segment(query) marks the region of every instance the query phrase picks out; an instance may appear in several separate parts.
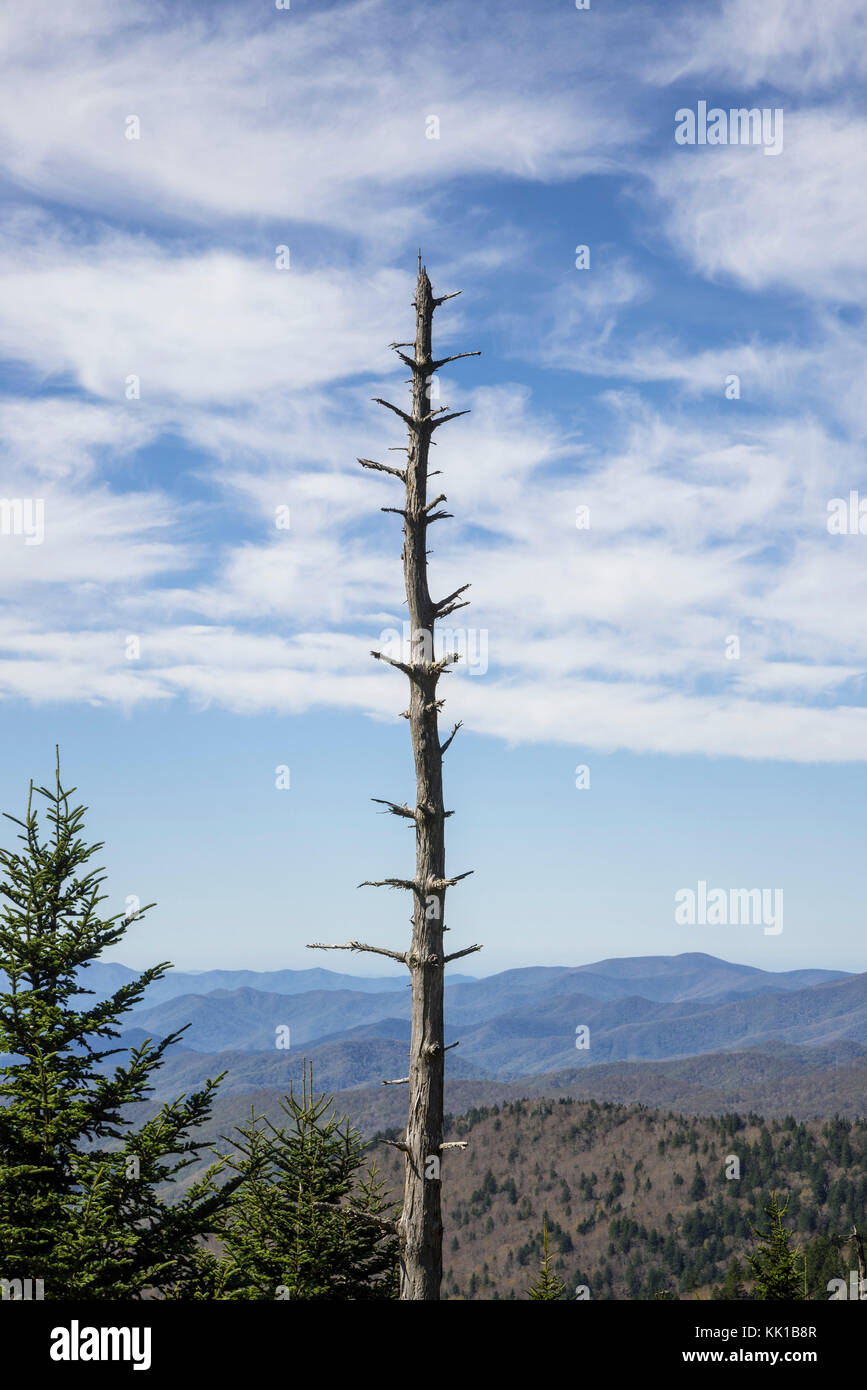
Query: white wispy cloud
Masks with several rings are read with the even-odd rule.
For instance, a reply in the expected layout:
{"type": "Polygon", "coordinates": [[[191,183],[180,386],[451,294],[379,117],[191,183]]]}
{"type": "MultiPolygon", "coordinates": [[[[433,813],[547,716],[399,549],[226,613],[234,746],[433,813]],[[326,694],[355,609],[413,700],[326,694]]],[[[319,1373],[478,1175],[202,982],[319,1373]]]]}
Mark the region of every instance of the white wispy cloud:
{"type": "Polygon", "coordinates": [[[765,158],[760,147],[675,148],[649,170],[666,232],[690,265],[708,277],[725,277],[751,290],[786,289],[808,298],[861,304],[867,284],[867,249],[860,231],[867,208],[867,120],[844,106],[786,110],[783,152],[776,158],[765,158]]]}
{"type": "Polygon", "coordinates": [[[442,3],[435,14],[380,0],[359,0],[318,13],[227,7],[179,10],[171,6],[128,5],[112,14],[103,3],[81,5],[61,26],[49,0],[36,0],[26,13],[6,14],[6,59],[0,68],[5,95],[0,123],[4,168],[16,183],[62,201],[106,211],[147,209],[149,216],[206,221],[239,217],[325,224],[383,246],[422,222],[438,185],[455,176],[499,174],[528,179],[563,177],[606,167],[630,126],[622,105],[608,109],[592,95],[600,81],[580,46],[566,54],[560,44],[564,23],[538,27],[528,12],[515,11],[504,26],[500,5],[442,3]],[[126,139],[126,117],[139,117],[141,139],[126,139]],[[534,44],[537,60],[529,68],[521,50],[521,39],[534,44]],[[438,139],[427,138],[429,116],[439,119],[438,139]]]}
{"type": "Polygon", "coordinates": [[[667,83],[697,73],[714,73],[748,89],[766,81],[799,92],[838,86],[843,79],[861,77],[867,70],[867,17],[859,0],[826,0],[819,6],[811,0],[764,0],[759,9],[748,0],[725,0],[719,5],[702,9],[690,7],[678,13],[677,23],[667,27],[657,46],[658,59],[645,73],[667,83]]]}
{"type": "MultiPolygon", "coordinates": [[[[379,512],[395,500],[389,480],[361,475],[354,456],[382,458],[402,432],[369,398],[406,390],[386,346],[408,319],[413,276],[390,263],[409,238],[436,229],[449,273],[512,274],[536,253],[531,231],[482,216],[488,180],[512,180],[524,189],[603,171],[627,177],[658,240],[672,248],[685,272],[757,297],[784,292],[805,305],[804,332],[780,340],[760,327],[741,337],[710,324],[698,351],[662,320],[663,294],[625,246],[547,292],[529,286],[520,305],[483,302],[484,322],[511,351],[520,335],[533,362],[591,378],[594,427],[568,401],[544,408],[522,381],[473,386],[470,365],[448,369],[442,399],[474,412],[438,438],[437,462],[455,521],[436,526],[431,574],[438,593],[471,579],[473,605],[452,618],[488,633],[490,670],[449,678],[449,712],[489,736],[594,747],[810,760],[867,759],[867,711],[861,707],[867,641],[849,615],[867,600],[860,537],[828,536],[826,501],[859,485],[864,341],[857,314],[867,265],[860,228],[864,119],[817,89],[853,70],[851,13],[835,4],[821,43],[790,33],[776,5],[749,27],[737,2],[678,31],[665,63],[613,16],[576,31],[561,13],[543,28],[526,11],[445,4],[432,16],[369,0],[320,13],[204,11],[97,4],[4,17],[2,168],[19,201],[0,229],[0,351],[16,372],[0,403],[4,495],[45,499],[46,536],[38,547],[0,536],[0,575],[16,607],[0,628],[0,695],[133,705],[179,698],[248,713],[334,707],[392,719],[403,692],[368,652],[403,615],[397,520],[379,512]],[[638,106],[643,83],[657,105],[666,84],[733,75],[740,61],[744,82],[772,82],[787,74],[811,104],[786,115],[785,152],[774,160],[748,149],[649,149],[638,106]],[[195,503],[165,468],[140,486],[135,467],[146,448],[180,440],[195,503]],[[471,245],[449,231],[449,209],[470,188],[466,215],[481,232],[471,245]],[[728,374],[741,376],[747,413],[720,398],[728,374]],[[633,82],[623,97],[608,61],[613,41],[633,82]],[[273,254],[286,226],[293,268],[276,270],[273,254]],[[672,387],[668,404],[647,404],[646,385],[672,387]],[[72,204],[74,217],[36,207],[36,197],[72,204]],[[141,140],[125,140],[126,115],[141,117],[141,140]],[[576,528],[576,506],[590,507],[590,530],[576,528]],[[274,525],[279,506],[291,507],[291,529],[274,525]],[[430,114],[439,117],[439,140],[424,136],[430,114]],[[140,378],[140,399],[126,399],[129,376],[140,378]],[[732,634],[742,643],[738,661],[725,657],[732,634]]],[[[480,305],[444,317],[447,343],[480,305]]]]}

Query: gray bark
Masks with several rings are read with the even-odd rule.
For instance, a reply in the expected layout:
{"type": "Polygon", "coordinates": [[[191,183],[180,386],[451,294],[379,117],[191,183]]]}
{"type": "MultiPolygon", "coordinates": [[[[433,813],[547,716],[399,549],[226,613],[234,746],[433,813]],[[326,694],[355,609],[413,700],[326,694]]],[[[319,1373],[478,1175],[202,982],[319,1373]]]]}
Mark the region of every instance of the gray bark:
{"type": "Polygon", "coordinates": [[[441,1163],[443,1148],[463,1146],[443,1143],[444,1035],[443,998],[445,961],[481,948],[474,945],[447,958],[444,951],[446,889],[467,875],[446,879],[443,793],[442,758],[459,725],[441,745],[437,718],[443,702],[438,695],[438,682],[458,654],[446,653],[437,661],[434,647],[435,619],[465,605],[465,585],[436,603],[428,588],[427,541],[429,525],[450,515],[437,507],[447,499],[441,495],[428,502],[429,453],[433,431],[462,412],[431,411],[430,383],[436,370],[447,362],[478,353],[464,353],[434,361],[432,354],[433,310],[452,295],[435,298],[419,256],[414,344],[398,343],[391,345],[412,371],[412,401],[410,414],[384,400],[378,401],[404,419],[409,437],[405,470],[361,459],[362,467],[392,474],[405,485],[404,506],[384,509],[402,514],[404,531],[402,558],[412,647],[401,662],[374,651],[371,655],[399,668],[409,679],[410,701],[407,711],[416,773],[416,807],[383,802],[393,814],[415,821],[416,867],[413,880],[389,879],[373,885],[407,889],[413,896],[412,941],[405,955],[353,942],[346,948],[389,954],[405,962],[411,974],[412,1012],[409,1076],[388,1084],[409,1083],[409,1109],[405,1137],[395,1145],[405,1154],[405,1194],[399,1227],[402,1300],[439,1300],[442,1275],[441,1163]],[[412,357],[400,349],[413,346],[412,357]]]}

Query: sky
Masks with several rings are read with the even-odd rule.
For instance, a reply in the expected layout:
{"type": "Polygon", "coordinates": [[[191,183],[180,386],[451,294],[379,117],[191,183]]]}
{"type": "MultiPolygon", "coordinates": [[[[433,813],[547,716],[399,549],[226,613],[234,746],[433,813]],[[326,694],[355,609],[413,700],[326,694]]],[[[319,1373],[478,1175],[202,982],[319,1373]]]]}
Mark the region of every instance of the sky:
{"type": "Polygon", "coordinates": [[[0,806],[20,815],[30,781],[51,777],[55,744],[104,850],[109,908],[157,900],[116,953],[134,967],[169,958],[183,969],[318,967],[382,974],[376,959],[309,952],[305,943],[360,938],[395,948],[409,940],[405,899],[358,882],[404,874],[413,860],[408,832],[369,800],[413,797],[403,678],[369,657],[404,621],[395,481],[357,466],[403,444],[400,421],[371,398],[406,403],[405,373],[388,344],[411,337],[418,248],[438,293],[463,292],[436,311],[436,352],[482,351],[441,372],[441,404],[472,412],[439,432],[435,459],[453,518],[437,524],[430,573],[435,594],[470,581],[471,606],[449,619],[467,658],[447,677],[445,724],[464,722],[446,757],[447,871],[474,875],[448,896],[449,949],[484,942],[461,973],[696,950],[773,969],[863,969],[863,829],[867,816],[867,533],[864,463],[867,257],[867,12],[853,0],[627,4],[589,0],[312,3],[33,3],[0,8],[0,491],[0,719],[0,806]],[[676,894],[699,886],[784,894],[782,922],[675,921],[676,894]],[[767,113],[748,141],[730,111],[767,113]]]}

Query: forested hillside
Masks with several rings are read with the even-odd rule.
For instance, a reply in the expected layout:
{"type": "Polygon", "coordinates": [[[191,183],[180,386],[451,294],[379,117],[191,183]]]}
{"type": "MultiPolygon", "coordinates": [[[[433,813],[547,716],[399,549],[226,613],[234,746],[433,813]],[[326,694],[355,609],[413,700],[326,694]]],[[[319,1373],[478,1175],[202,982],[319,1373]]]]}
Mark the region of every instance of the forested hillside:
{"type": "MultiPolygon", "coordinates": [[[[829,1279],[847,1276],[848,1236],[867,1211],[867,1120],[799,1123],[792,1117],[766,1122],[757,1114],[695,1118],[633,1106],[544,1099],[476,1109],[448,1123],[448,1139],[467,1139],[467,1150],[446,1155],[444,1194],[446,1297],[464,1299],[524,1298],[540,1262],[543,1220],[547,1220],[555,1268],[571,1290],[586,1284],[593,1299],[636,1299],[719,1295],[728,1275],[727,1296],[738,1295],[738,1269],[730,1266],[754,1248],[750,1227],[763,1225],[762,1208],[771,1190],[789,1199],[785,1222],[806,1254],[809,1297],[827,1300],[829,1279]],[[740,1179],[724,1176],[728,1155],[740,1160],[740,1179]]],[[[403,1158],[382,1144],[382,1167],[398,1193],[403,1158]]]]}

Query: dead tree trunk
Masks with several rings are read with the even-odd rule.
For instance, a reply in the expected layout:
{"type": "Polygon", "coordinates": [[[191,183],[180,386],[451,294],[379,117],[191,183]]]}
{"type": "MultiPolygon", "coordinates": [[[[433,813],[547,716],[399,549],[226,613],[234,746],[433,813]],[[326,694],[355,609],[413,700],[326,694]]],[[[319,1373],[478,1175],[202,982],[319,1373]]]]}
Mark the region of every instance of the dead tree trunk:
{"type": "Polygon", "coordinates": [[[859,1232],[857,1226],[853,1225],[852,1242],[858,1266],[858,1292],[859,1300],[867,1295],[867,1260],[865,1260],[864,1238],[859,1232]]]}
{"type": "Polygon", "coordinates": [[[404,536],[402,556],[410,627],[410,648],[399,660],[377,651],[371,654],[402,671],[409,679],[410,699],[405,715],[409,720],[416,775],[416,807],[381,801],[394,815],[415,821],[416,867],[413,880],[390,879],[364,886],[403,888],[413,894],[412,942],[405,953],[350,942],[344,946],[319,948],[373,951],[403,961],[411,971],[412,1013],[409,1077],[399,1079],[409,1086],[409,1115],[404,1139],[395,1143],[406,1156],[405,1195],[399,1226],[401,1255],[401,1298],[407,1300],[439,1300],[442,1275],[441,1161],[443,1148],[465,1146],[443,1143],[444,1045],[443,991],[445,963],[482,948],[478,944],[446,956],[443,947],[445,890],[469,874],[446,878],[444,822],[442,759],[460,725],[441,743],[437,720],[444,701],[437,696],[438,681],[460,654],[448,652],[436,657],[435,621],[465,605],[466,584],[439,601],[432,600],[428,587],[427,536],[430,525],[451,515],[442,509],[443,493],[428,501],[429,451],[435,429],[466,411],[448,413],[446,408],[431,409],[431,383],[437,370],[446,363],[479,353],[460,353],[434,361],[432,353],[432,321],[435,308],[454,295],[434,296],[419,254],[415,341],[391,344],[412,373],[412,412],[376,398],[405,422],[409,436],[405,470],[361,458],[362,467],[392,474],[405,485],[404,506],[383,508],[403,516],[404,536]],[[414,347],[412,357],[401,349],[414,347]]]}

